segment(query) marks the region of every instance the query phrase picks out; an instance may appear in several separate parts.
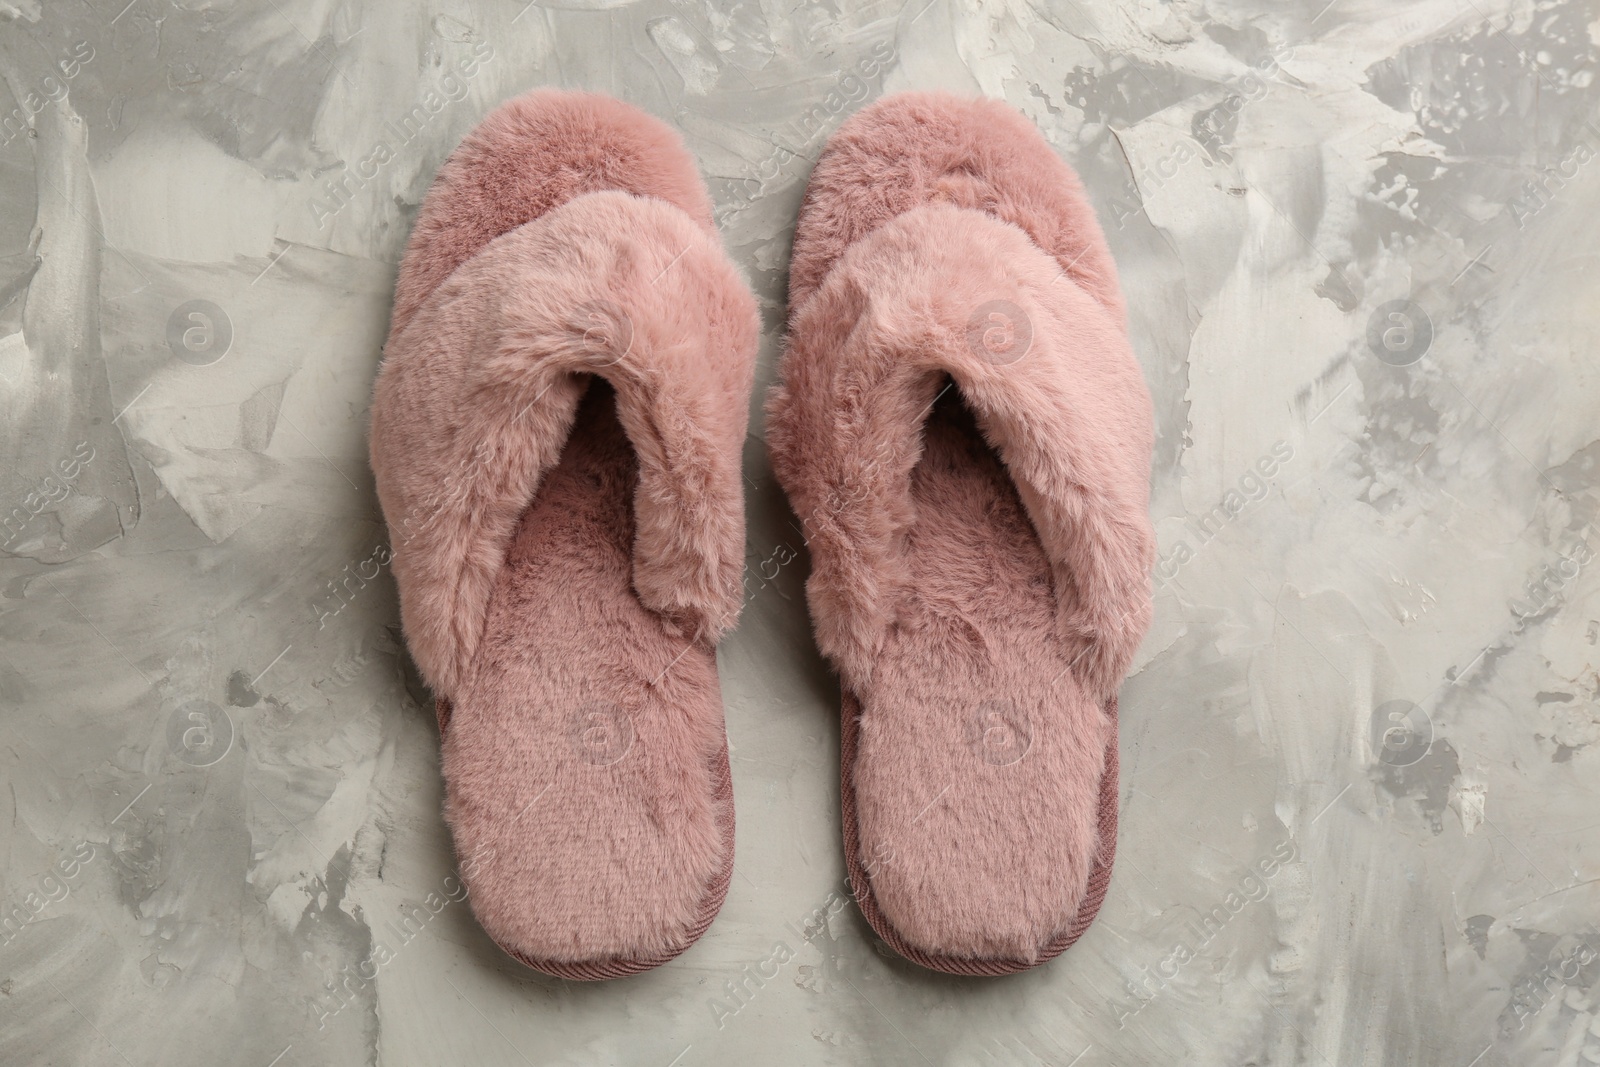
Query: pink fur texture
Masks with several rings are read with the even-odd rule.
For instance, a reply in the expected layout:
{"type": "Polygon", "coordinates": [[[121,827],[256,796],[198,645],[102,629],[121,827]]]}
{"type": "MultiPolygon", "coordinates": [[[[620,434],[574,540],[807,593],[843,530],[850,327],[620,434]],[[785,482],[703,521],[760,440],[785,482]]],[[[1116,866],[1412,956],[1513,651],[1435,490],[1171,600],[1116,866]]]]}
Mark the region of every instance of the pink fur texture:
{"type": "Polygon", "coordinates": [[[983,99],[962,100],[944,93],[906,91],[856,113],[829,138],[824,155],[810,177],[790,262],[789,301],[793,311],[805,303],[845,248],[909,208],[927,203],[944,203],[979,211],[1021,228],[1039,248],[1057,259],[1063,271],[1121,320],[1123,304],[1111,255],[1075,172],[1057,157],[1025,118],[1003,102],[983,99]]]}
{"type": "Polygon", "coordinates": [[[567,977],[610,977],[665,961],[694,941],[719,906],[732,865],[732,810],[714,645],[739,612],[743,547],[741,463],[759,324],[751,294],[715,239],[705,190],[675,133],[632,107],[595,95],[538,91],[512,101],[491,115],[452,156],[428,196],[399,274],[394,319],[373,399],[371,457],[392,543],[407,646],[441,704],[448,816],[476,915],[496,941],[523,961],[567,977]]]}
{"type": "Polygon", "coordinates": [[[487,932],[514,956],[549,973],[571,978],[614,977],[675,957],[705,929],[727,889],[733,855],[733,809],[715,654],[709,642],[672,636],[629,588],[638,466],[616,413],[615,393],[603,380],[589,386],[558,466],[546,475],[511,544],[493,592],[477,669],[457,693],[442,745],[448,816],[474,912],[487,932]]]}
{"type": "Polygon", "coordinates": [[[600,94],[541,89],[528,92],[501,105],[464,139],[442,166],[421,209],[406,250],[405,267],[397,281],[390,337],[402,331],[423,301],[459,265],[494,238],[584,193],[612,190],[663,200],[680,208],[708,234],[715,234],[708,192],[676,132],[620,100],[600,94]]]}
{"type": "Polygon", "coordinates": [[[807,589],[819,644],[838,669],[850,704],[859,704],[858,750],[844,774],[853,797],[867,893],[896,938],[932,961],[1006,961],[1003,971],[1040,963],[1078,918],[1098,854],[1102,778],[1115,734],[1106,711],[1149,622],[1154,537],[1146,510],[1152,433],[1150,398],[1127,339],[1111,258],[1077,181],[1032,128],[1002,104],[908,93],[879,102],[844,124],[819,161],[796,234],[788,347],[768,409],[773,465],[805,527],[814,567],[807,589]]]}
{"type": "Polygon", "coordinates": [[[389,345],[375,392],[372,446],[382,504],[396,535],[394,560],[409,648],[431,687],[450,698],[472,665],[488,599],[515,525],[570,433],[585,374],[600,374],[617,389],[619,416],[639,457],[634,586],[644,604],[675,621],[682,632],[715,641],[731,625],[739,608],[743,557],[741,455],[757,330],[752,298],[714,238],[669,203],[618,192],[587,193],[492,241],[445,280],[389,345]]]}

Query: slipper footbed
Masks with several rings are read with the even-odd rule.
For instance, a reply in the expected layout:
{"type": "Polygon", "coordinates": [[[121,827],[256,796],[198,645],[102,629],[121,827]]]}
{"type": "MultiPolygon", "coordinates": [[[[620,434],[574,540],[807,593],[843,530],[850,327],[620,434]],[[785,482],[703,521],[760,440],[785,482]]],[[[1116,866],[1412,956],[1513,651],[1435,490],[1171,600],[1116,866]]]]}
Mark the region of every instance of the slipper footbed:
{"type": "Polygon", "coordinates": [[[616,415],[612,390],[596,379],[584,398],[560,461],[520,520],[493,592],[475,671],[457,695],[443,743],[448,815],[478,918],[496,942],[541,969],[559,971],[559,964],[610,962],[609,971],[671,957],[692,942],[724,898],[732,857],[732,811],[714,650],[666,632],[630,589],[637,462],[616,415]]]}
{"type": "Polygon", "coordinates": [[[876,661],[870,687],[850,695],[857,712],[854,761],[845,771],[855,813],[858,900],[869,894],[890,935],[938,969],[962,969],[958,960],[1008,961],[1010,971],[1043,962],[1080,913],[1100,846],[1101,805],[1084,801],[1098,795],[1114,724],[1082,691],[1053,629],[1056,607],[1047,560],[1012,481],[952,388],[937,401],[926,425],[923,454],[911,477],[916,519],[906,539],[911,580],[894,610],[896,622],[876,661]]]}

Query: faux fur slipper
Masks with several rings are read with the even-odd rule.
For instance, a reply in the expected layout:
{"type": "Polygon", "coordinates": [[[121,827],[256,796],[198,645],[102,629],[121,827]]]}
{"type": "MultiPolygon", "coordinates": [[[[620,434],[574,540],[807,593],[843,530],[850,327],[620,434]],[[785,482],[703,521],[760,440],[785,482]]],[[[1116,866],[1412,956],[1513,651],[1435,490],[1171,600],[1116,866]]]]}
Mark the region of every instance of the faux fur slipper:
{"type": "Polygon", "coordinates": [[[1155,544],[1147,503],[1152,444],[1152,405],[1126,334],[1124,309],[1109,251],[1077,178],[1026,120],[1002,103],[915,92],[889,97],[855,115],[831,138],[811,178],[793,244],[788,345],[768,408],[772,463],[805,529],[813,564],[807,592],[819,644],[842,676],[844,840],[855,897],[872,928],[903,957],[955,975],[1000,975],[1036,966],[1065,950],[1088,926],[1105,896],[1114,851],[1117,804],[1116,692],[1152,613],[1148,580],[1155,544]]]}
{"type": "Polygon", "coordinates": [[[742,597],[743,515],[740,465],[759,329],[753,297],[718,243],[706,189],[676,133],[633,107],[600,95],[538,90],[502,105],[449,157],[426,198],[399,272],[393,320],[372,404],[371,457],[390,537],[408,648],[437,699],[448,820],[474,911],[486,932],[512,956],[548,974],[580,980],[624,976],[670,961],[703,934],[724,899],[732,871],[734,826],[728,756],[714,645],[735,620],[742,597]]]}

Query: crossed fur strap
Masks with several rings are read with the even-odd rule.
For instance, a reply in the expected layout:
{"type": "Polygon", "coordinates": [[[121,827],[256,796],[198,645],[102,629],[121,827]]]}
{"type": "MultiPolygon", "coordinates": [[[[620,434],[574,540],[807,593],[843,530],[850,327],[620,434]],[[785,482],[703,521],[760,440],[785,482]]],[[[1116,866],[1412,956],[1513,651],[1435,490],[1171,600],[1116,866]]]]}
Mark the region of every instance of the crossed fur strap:
{"type": "Polygon", "coordinates": [[[861,692],[893,619],[898,593],[909,580],[905,535],[915,520],[910,478],[921,451],[922,429],[946,374],[952,379],[1008,470],[1050,563],[1057,598],[1059,633],[1072,671],[1087,691],[1103,701],[1114,695],[1151,617],[1148,574],[1156,554],[1147,501],[1152,432],[1149,394],[1124,332],[1119,304],[1080,286],[1018,228],[971,209],[935,204],[906,211],[848,248],[794,316],[780,387],[769,406],[769,438],[775,469],[804,524],[814,563],[808,591],[820,645],[852,687],[861,692]]]}
{"type": "Polygon", "coordinates": [[[748,289],[712,235],[673,205],[616,191],[582,195],[495,239],[443,281],[388,344],[374,396],[372,451],[380,501],[388,521],[407,641],[425,678],[438,695],[450,699],[465,679],[483,630],[488,601],[517,522],[562,452],[590,374],[604,377],[615,389],[618,417],[639,460],[633,581],[639,599],[685,635],[713,642],[735,621],[741,600],[743,517],[740,465],[759,323],[748,289]]]}

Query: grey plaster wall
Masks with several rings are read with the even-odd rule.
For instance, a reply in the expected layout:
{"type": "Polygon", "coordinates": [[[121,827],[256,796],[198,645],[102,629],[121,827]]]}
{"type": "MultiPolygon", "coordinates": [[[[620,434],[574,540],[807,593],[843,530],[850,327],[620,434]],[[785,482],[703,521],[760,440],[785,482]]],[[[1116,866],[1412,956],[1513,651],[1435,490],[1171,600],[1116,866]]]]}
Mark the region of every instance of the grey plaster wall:
{"type": "Polygon", "coordinates": [[[1600,616],[1596,218],[1600,213],[1600,10],[1582,0],[1048,2],[943,0],[855,4],[474,0],[3,0],[0,10],[0,538],[0,904],[0,1061],[9,1064],[873,1064],[1566,1065],[1600,1062],[1600,616]],[[867,99],[909,87],[1003,96],[1033,119],[1086,180],[1118,259],[1159,424],[1152,507],[1161,537],[1156,621],[1122,695],[1123,827],[1116,877],[1101,918],[1079,945],[1047,968],[1000,981],[948,980],[886,955],[845,898],[838,828],[836,690],[809,637],[803,546],[754,432],[747,455],[751,603],[721,655],[739,820],[737,876],[722,915],[699,945],[658,972],[599,986],[568,985],[524,971],[496,952],[461,903],[440,805],[436,728],[399,641],[395,587],[373,553],[386,542],[363,452],[366,413],[399,253],[428,180],[456,141],[499,100],[540,83],[607,90],[680,127],[711,183],[725,240],[755,286],[766,322],[761,383],[779,352],[789,236],[808,170],[827,133],[867,99]]]}

